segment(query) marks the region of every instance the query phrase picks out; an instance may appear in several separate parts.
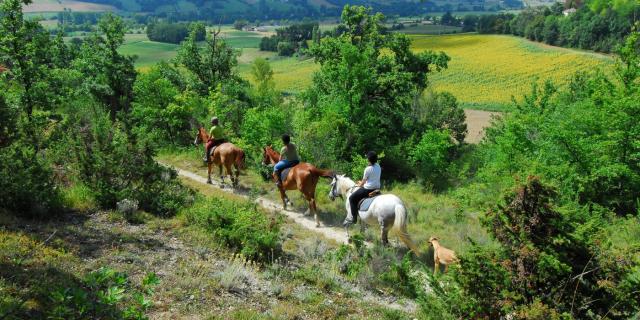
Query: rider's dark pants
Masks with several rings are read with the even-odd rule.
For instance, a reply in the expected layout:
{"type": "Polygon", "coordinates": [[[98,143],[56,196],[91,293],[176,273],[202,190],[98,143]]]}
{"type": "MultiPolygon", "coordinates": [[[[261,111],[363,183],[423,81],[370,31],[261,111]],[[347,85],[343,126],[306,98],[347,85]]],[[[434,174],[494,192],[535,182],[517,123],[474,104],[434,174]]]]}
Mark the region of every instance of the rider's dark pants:
{"type": "Polygon", "coordinates": [[[350,195],[349,199],[350,205],[353,220],[354,224],[357,220],[358,216],[358,205],[359,201],[363,199],[368,197],[370,192],[375,191],[372,189],[358,188],[350,195]]]}
{"type": "Polygon", "coordinates": [[[209,156],[211,148],[215,146],[217,146],[227,141],[225,140],[227,139],[218,139],[214,140],[209,140],[206,145],[206,153],[207,157],[209,156]]]}

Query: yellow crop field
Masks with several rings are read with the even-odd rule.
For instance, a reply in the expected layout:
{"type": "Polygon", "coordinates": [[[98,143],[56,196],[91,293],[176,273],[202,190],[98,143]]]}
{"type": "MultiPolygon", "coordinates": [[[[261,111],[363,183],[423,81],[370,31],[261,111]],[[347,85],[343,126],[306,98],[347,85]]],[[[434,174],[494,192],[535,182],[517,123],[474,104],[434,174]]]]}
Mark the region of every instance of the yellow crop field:
{"type": "Polygon", "coordinates": [[[606,72],[610,71],[613,64],[611,57],[594,53],[547,46],[511,36],[464,34],[462,35],[427,36],[412,36],[414,50],[418,52],[425,50],[444,51],[451,57],[448,69],[430,75],[429,80],[434,89],[452,92],[465,107],[492,110],[507,110],[512,96],[519,100],[531,91],[532,83],[541,83],[548,79],[558,84],[564,84],[575,72],[600,68],[606,72]]]}

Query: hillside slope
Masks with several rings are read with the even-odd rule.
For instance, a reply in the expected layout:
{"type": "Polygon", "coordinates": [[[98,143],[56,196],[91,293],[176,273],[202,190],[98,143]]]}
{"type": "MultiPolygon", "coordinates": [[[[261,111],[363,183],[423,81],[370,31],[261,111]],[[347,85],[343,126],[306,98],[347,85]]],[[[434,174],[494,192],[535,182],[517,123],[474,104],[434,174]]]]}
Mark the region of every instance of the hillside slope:
{"type": "MultiPolygon", "coordinates": [[[[249,20],[288,19],[301,19],[305,17],[315,18],[320,17],[338,17],[345,4],[370,6],[376,11],[389,15],[400,15],[404,16],[446,11],[479,11],[503,8],[516,8],[520,6],[521,1],[475,0],[429,0],[422,2],[415,0],[391,0],[387,1],[377,0],[239,0],[95,0],[87,0],[87,2],[112,6],[124,11],[152,13],[162,16],[170,16],[182,19],[199,19],[222,20],[227,23],[240,18],[249,20]]],[[[48,0],[35,0],[35,4],[56,1],[48,0]]]]}

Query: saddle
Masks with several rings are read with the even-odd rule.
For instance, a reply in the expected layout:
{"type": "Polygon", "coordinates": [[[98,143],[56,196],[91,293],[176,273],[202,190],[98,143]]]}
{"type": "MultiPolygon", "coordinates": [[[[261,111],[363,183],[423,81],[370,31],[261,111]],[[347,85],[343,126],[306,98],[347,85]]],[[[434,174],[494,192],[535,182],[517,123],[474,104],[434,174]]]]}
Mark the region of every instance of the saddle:
{"type": "Polygon", "coordinates": [[[213,157],[214,152],[216,149],[217,148],[223,144],[228,142],[226,141],[224,141],[219,144],[212,147],[211,148],[208,155],[206,155],[210,158],[212,155],[213,157]]]}
{"type": "Polygon", "coordinates": [[[380,195],[381,195],[381,191],[377,189],[369,193],[368,197],[361,200],[358,202],[359,211],[367,211],[375,198],[376,197],[380,195]]]}
{"type": "Polygon", "coordinates": [[[284,183],[286,181],[286,177],[287,177],[290,170],[296,166],[291,166],[293,167],[289,167],[281,171],[280,176],[281,181],[284,183]]]}

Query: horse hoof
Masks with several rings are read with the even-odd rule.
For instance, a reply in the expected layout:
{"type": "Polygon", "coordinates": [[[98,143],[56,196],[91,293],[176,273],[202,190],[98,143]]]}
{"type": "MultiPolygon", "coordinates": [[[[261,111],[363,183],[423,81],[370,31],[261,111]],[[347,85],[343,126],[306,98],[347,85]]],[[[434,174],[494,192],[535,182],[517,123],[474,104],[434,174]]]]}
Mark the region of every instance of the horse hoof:
{"type": "Polygon", "coordinates": [[[318,222],[316,225],[316,228],[320,228],[321,226],[318,222]]]}
{"type": "Polygon", "coordinates": [[[211,180],[207,180],[207,184],[212,184],[212,181],[211,180]]]}

